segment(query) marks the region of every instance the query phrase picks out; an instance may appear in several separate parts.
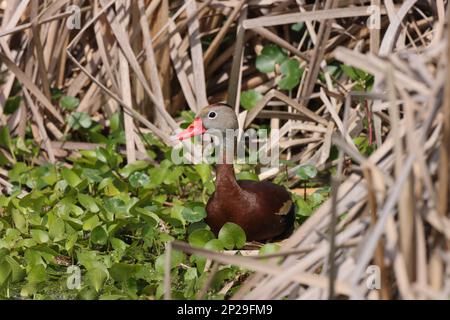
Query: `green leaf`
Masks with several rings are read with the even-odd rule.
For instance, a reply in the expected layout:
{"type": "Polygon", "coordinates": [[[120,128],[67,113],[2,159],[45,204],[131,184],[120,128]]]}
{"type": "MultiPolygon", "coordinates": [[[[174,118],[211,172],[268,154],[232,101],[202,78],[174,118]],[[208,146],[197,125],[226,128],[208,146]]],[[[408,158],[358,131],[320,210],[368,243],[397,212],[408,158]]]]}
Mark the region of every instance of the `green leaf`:
{"type": "Polygon", "coordinates": [[[62,168],[61,171],[62,176],[65,181],[72,187],[74,188],[82,181],[78,175],[74,172],[71,170],[67,168],[62,168]]]}
{"type": "Polygon", "coordinates": [[[324,196],[320,193],[316,191],[308,197],[308,200],[313,204],[311,205],[316,206],[320,204],[325,200],[324,196]]]}
{"type": "Polygon", "coordinates": [[[80,100],[78,98],[70,96],[65,96],[60,99],[60,106],[64,109],[68,110],[72,110],[76,109],[79,105],[80,104],[80,100]]]}
{"type": "Polygon", "coordinates": [[[131,186],[135,188],[143,187],[149,184],[150,183],[150,179],[148,175],[146,173],[138,171],[139,172],[134,172],[134,173],[130,175],[129,180],[131,186]]]}
{"type": "Polygon", "coordinates": [[[18,210],[17,209],[13,209],[12,212],[12,216],[15,227],[22,233],[24,234],[28,233],[27,222],[25,218],[22,213],[18,210]]]}
{"type": "Polygon", "coordinates": [[[206,249],[216,251],[220,251],[224,250],[224,246],[221,240],[217,239],[213,239],[209,241],[204,245],[205,250],[206,249]]]}
{"type": "Polygon", "coordinates": [[[281,64],[287,57],[285,53],[278,46],[273,44],[269,44],[264,47],[260,55],[256,59],[256,67],[260,72],[267,73],[274,72],[276,64],[281,64]]]}
{"type": "Polygon", "coordinates": [[[6,255],[5,260],[9,263],[11,270],[11,281],[14,282],[18,282],[24,279],[25,275],[25,271],[24,270],[20,265],[14,258],[7,256],[6,255]]]}
{"type": "Polygon", "coordinates": [[[97,213],[100,210],[94,198],[90,196],[85,194],[79,193],[78,196],[78,200],[81,205],[86,209],[93,213],[97,213]]]}
{"type": "Polygon", "coordinates": [[[88,283],[98,292],[102,289],[104,283],[108,276],[108,275],[103,269],[99,268],[94,268],[89,270],[88,270],[86,274],[86,278],[88,279],[88,283]]]}
{"type": "Polygon", "coordinates": [[[37,229],[33,229],[35,230],[31,230],[30,233],[33,239],[38,243],[47,243],[49,240],[49,234],[45,231],[37,229]]]}
{"type": "Polygon", "coordinates": [[[275,253],[281,248],[280,245],[273,243],[269,243],[267,244],[266,244],[262,247],[261,247],[259,251],[259,255],[265,255],[275,253]]]}
{"type": "Polygon", "coordinates": [[[196,205],[193,209],[185,207],[181,212],[184,219],[188,222],[198,222],[205,218],[207,215],[205,208],[197,206],[196,205]]]}
{"type": "Polygon", "coordinates": [[[257,103],[263,99],[263,95],[260,93],[254,90],[250,90],[246,91],[242,91],[240,98],[240,103],[243,108],[247,110],[250,110],[257,105],[257,103]]]}
{"type": "Polygon", "coordinates": [[[122,116],[120,112],[117,112],[113,114],[113,115],[110,119],[110,130],[113,132],[117,132],[122,130],[121,123],[122,116]]]}
{"type": "Polygon", "coordinates": [[[286,90],[291,90],[298,85],[303,72],[299,65],[298,61],[294,59],[290,59],[283,62],[280,68],[280,72],[284,75],[278,82],[279,89],[286,90]]]}
{"type": "MultiPolygon", "coordinates": [[[[182,263],[183,263],[185,259],[185,255],[181,252],[180,251],[172,250],[171,259],[171,269],[177,267],[182,263]]],[[[165,254],[162,254],[156,259],[155,264],[155,270],[160,274],[164,274],[165,262],[165,254]]]]}
{"type": "MultiPolygon", "coordinates": [[[[126,166],[119,170],[120,175],[125,178],[127,178],[133,173],[136,171],[142,170],[146,169],[149,165],[149,162],[147,161],[137,161],[130,164],[127,164],[126,166]]],[[[106,158],[105,156],[105,161],[101,161],[103,162],[107,162],[106,158]]]]}
{"type": "Polygon", "coordinates": [[[66,235],[65,234],[65,224],[63,220],[53,214],[49,215],[48,214],[49,224],[49,229],[48,227],[50,239],[51,238],[55,242],[65,239],[66,235]]]}
{"type": "Polygon", "coordinates": [[[211,231],[203,229],[199,229],[201,230],[196,230],[189,235],[188,240],[189,244],[193,246],[200,247],[202,247],[211,240],[215,239],[215,236],[211,231]]]}
{"type": "Polygon", "coordinates": [[[8,126],[4,126],[0,131],[0,146],[7,148],[13,155],[13,147],[11,138],[8,126]]]}
{"type": "Polygon", "coordinates": [[[98,293],[93,288],[89,287],[85,287],[78,293],[77,298],[79,300],[88,300],[86,301],[94,300],[98,299],[98,293]]]}
{"type": "Polygon", "coordinates": [[[50,88],[51,97],[52,101],[60,100],[63,95],[63,91],[61,89],[52,87],[53,88],[50,88]]]}
{"type": "Polygon", "coordinates": [[[115,250],[121,253],[125,252],[128,246],[125,242],[117,238],[112,238],[110,241],[113,248],[115,250]]]}
{"type": "Polygon", "coordinates": [[[211,174],[211,167],[209,164],[203,163],[202,164],[198,164],[194,166],[194,167],[196,171],[199,175],[203,183],[205,183],[210,180],[211,174]]]}
{"type": "Polygon", "coordinates": [[[308,180],[316,177],[318,172],[316,167],[312,165],[303,165],[305,166],[301,166],[298,170],[297,173],[302,180],[308,180]]]}
{"type": "Polygon", "coordinates": [[[78,238],[78,237],[77,233],[72,233],[68,238],[65,245],[65,250],[69,252],[69,250],[70,252],[76,243],[78,238]]]}
{"type": "Polygon", "coordinates": [[[45,267],[41,264],[37,264],[39,265],[34,265],[28,274],[27,278],[30,283],[39,283],[44,281],[48,278],[47,277],[45,270],[45,267]]]}
{"type": "Polygon", "coordinates": [[[78,129],[83,128],[87,129],[90,128],[92,124],[92,120],[88,114],[83,112],[75,112],[69,116],[68,119],[68,123],[71,128],[75,130],[80,130],[78,129]]]}
{"type": "Polygon", "coordinates": [[[99,219],[97,215],[95,215],[84,221],[83,226],[83,230],[87,231],[91,231],[92,230],[97,226],[101,223],[100,222],[99,219]]]}
{"type": "Polygon", "coordinates": [[[2,261],[4,262],[0,263],[0,286],[2,286],[7,280],[10,276],[12,272],[11,268],[8,262],[6,261],[2,261]]]}
{"type": "Polygon", "coordinates": [[[297,214],[304,217],[308,217],[312,214],[313,210],[311,207],[303,198],[300,197],[296,199],[297,214]]]}
{"type": "Polygon", "coordinates": [[[219,232],[218,238],[223,244],[225,248],[230,250],[234,248],[241,249],[245,244],[246,240],[246,236],[244,231],[239,225],[229,222],[225,223],[219,232]]]}
{"type": "Polygon", "coordinates": [[[91,238],[90,238],[92,243],[98,245],[106,245],[106,244],[108,240],[108,235],[105,229],[101,226],[98,226],[94,228],[91,233],[91,238]]]}
{"type": "Polygon", "coordinates": [[[116,281],[125,281],[133,277],[136,271],[137,270],[135,265],[123,263],[115,263],[109,270],[109,272],[112,278],[116,281]]]}
{"type": "Polygon", "coordinates": [[[21,102],[21,97],[19,96],[13,96],[15,97],[11,97],[6,100],[4,108],[4,114],[6,115],[10,115],[14,113],[19,107],[21,102]]]}
{"type": "Polygon", "coordinates": [[[298,32],[302,30],[304,26],[304,22],[301,22],[297,23],[291,25],[291,30],[298,32]]]}
{"type": "Polygon", "coordinates": [[[236,176],[238,180],[246,180],[259,181],[259,178],[257,174],[253,172],[245,171],[241,171],[243,172],[239,172],[236,176]]]}

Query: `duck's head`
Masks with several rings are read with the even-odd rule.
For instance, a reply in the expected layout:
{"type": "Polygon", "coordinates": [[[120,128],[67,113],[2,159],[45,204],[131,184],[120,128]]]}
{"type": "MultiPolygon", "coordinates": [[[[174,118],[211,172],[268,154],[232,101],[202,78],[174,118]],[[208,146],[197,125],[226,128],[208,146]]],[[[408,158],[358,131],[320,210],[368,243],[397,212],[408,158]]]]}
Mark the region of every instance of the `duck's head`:
{"type": "Polygon", "coordinates": [[[225,103],[216,103],[203,108],[197,115],[194,121],[188,128],[176,135],[177,140],[183,140],[195,136],[204,134],[208,130],[218,130],[224,132],[228,129],[232,129],[234,130],[239,128],[238,123],[237,117],[232,107],[225,103]]]}

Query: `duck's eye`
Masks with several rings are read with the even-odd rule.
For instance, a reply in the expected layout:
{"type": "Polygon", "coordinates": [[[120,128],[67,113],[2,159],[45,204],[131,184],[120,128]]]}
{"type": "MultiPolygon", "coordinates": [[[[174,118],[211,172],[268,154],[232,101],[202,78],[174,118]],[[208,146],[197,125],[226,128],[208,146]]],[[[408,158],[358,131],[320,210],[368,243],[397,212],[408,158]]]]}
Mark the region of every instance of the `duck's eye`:
{"type": "Polygon", "coordinates": [[[215,119],[217,117],[217,113],[213,111],[212,111],[208,113],[208,118],[211,119],[215,119]]]}

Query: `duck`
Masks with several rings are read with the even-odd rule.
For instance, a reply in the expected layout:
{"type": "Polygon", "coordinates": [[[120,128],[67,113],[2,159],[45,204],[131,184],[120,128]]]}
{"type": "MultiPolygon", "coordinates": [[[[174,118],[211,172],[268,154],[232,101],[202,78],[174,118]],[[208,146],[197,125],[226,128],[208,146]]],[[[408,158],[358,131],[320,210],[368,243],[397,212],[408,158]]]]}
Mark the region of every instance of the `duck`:
{"type": "MultiPolygon", "coordinates": [[[[268,181],[238,180],[236,178],[233,161],[217,161],[215,168],[216,177],[215,182],[215,190],[207,202],[206,209],[207,214],[205,222],[217,236],[224,223],[231,222],[240,226],[245,232],[247,241],[266,242],[282,240],[293,232],[295,217],[295,206],[290,193],[283,187],[268,181]]],[[[209,130],[215,130],[225,135],[226,130],[235,130],[239,128],[237,116],[232,107],[225,103],[215,103],[202,108],[189,127],[175,136],[177,140],[184,140],[196,136],[202,135],[209,130]]],[[[225,158],[227,142],[223,142],[221,155],[225,158]]],[[[226,141],[225,137],[222,141],[226,141]]]]}

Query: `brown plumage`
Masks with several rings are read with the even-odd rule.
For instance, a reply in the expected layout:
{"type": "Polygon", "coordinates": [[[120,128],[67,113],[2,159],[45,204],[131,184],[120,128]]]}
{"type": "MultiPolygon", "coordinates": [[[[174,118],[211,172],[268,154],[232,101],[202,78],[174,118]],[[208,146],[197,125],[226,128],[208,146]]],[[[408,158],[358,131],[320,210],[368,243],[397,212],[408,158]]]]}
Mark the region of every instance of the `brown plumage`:
{"type": "MultiPolygon", "coordinates": [[[[286,189],[278,185],[265,181],[261,182],[246,180],[237,181],[235,176],[233,163],[216,164],[216,190],[209,200],[206,207],[207,215],[205,221],[216,235],[226,222],[232,222],[241,226],[244,230],[248,240],[265,241],[282,238],[288,235],[292,230],[295,217],[295,209],[290,195],[286,189]]],[[[196,119],[196,128],[191,127],[179,135],[180,139],[204,133],[208,129],[215,129],[222,130],[238,128],[237,118],[231,107],[223,104],[216,104],[204,108],[196,119]],[[201,122],[202,127],[198,127],[201,122]]]]}

